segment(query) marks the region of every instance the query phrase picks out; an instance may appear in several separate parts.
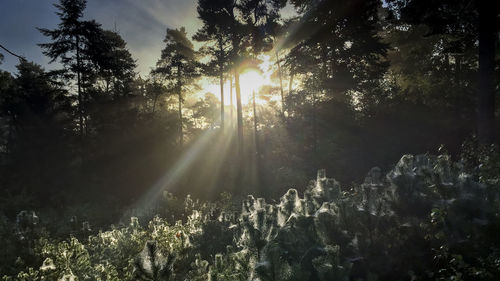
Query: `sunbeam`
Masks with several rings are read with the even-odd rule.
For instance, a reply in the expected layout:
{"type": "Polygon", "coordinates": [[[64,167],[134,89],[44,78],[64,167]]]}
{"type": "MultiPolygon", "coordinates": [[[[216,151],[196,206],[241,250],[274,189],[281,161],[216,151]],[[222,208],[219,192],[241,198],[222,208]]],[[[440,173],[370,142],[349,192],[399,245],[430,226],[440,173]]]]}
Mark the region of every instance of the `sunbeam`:
{"type": "Polygon", "coordinates": [[[202,151],[206,150],[208,147],[216,137],[219,132],[217,129],[211,129],[205,131],[202,135],[197,138],[195,142],[190,145],[187,151],[185,151],[178,161],[176,161],[170,170],[165,172],[163,176],[154,184],[150,187],[144,195],[135,203],[133,208],[130,209],[136,212],[143,212],[152,208],[161,197],[162,192],[166,190],[172,192],[175,185],[186,173],[193,164],[202,151]]]}
{"type": "Polygon", "coordinates": [[[193,186],[193,194],[201,194],[206,198],[215,198],[224,188],[218,185],[225,181],[230,181],[227,177],[234,165],[236,159],[230,153],[233,149],[234,134],[235,130],[227,129],[224,134],[219,135],[214,139],[210,148],[205,154],[201,156],[202,159],[194,169],[197,171],[197,176],[189,181],[189,186],[193,186]]]}

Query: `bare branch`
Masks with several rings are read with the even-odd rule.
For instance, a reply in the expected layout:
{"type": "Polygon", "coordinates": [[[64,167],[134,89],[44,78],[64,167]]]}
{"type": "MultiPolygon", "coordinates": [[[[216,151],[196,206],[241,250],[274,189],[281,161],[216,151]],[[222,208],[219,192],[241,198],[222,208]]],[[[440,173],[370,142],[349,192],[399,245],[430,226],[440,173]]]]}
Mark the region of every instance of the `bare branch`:
{"type": "Polygon", "coordinates": [[[27,61],[25,57],[18,55],[12,52],[6,48],[2,45],[0,43],[0,48],[4,49],[6,52],[22,60],[23,61],[27,61]]]}

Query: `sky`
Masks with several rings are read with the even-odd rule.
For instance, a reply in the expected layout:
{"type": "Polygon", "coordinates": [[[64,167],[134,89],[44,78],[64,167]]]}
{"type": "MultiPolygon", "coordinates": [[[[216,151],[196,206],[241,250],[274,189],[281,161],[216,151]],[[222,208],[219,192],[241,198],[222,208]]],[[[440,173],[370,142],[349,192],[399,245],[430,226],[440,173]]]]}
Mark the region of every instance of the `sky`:
{"type": "MultiPolygon", "coordinates": [[[[147,75],[160,55],[167,27],[174,28],[185,26],[189,36],[193,35],[200,23],[196,16],[196,0],[88,0],[85,19],[93,19],[102,24],[103,28],[112,30],[116,29],[126,42],[129,49],[133,56],[137,61],[138,66],[136,70],[143,76],[147,75]]],[[[35,28],[40,27],[54,29],[59,22],[54,5],[57,0],[0,0],[0,44],[17,54],[24,56],[30,61],[34,61],[48,69],[58,68],[57,64],[48,65],[49,59],[43,55],[38,43],[44,43],[49,41],[35,28]]],[[[18,59],[9,55],[1,49],[0,51],[5,57],[0,69],[14,72],[18,59]]]]}
{"type": "MultiPolygon", "coordinates": [[[[185,27],[190,38],[201,25],[201,21],[197,18],[197,0],[87,0],[87,7],[84,13],[84,19],[95,19],[105,29],[117,31],[127,43],[127,46],[133,57],[137,62],[136,70],[143,78],[147,76],[159,57],[164,45],[163,41],[167,28],[176,28],[185,27]]],[[[36,44],[51,42],[38,31],[37,27],[42,28],[55,29],[60,21],[56,13],[57,9],[53,6],[59,0],[0,0],[0,44],[7,48],[12,52],[41,65],[47,70],[56,69],[62,67],[56,62],[49,64],[50,59],[44,56],[41,48],[36,44]]],[[[271,83],[270,76],[266,69],[262,69],[265,73],[258,75],[250,73],[242,75],[240,82],[242,86],[242,102],[246,104],[250,101],[253,92],[259,89],[262,85],[271,83]]],[[[219,99],[220,87],[216,79],[202,78],[199,82],[201,88],[195,95],[200,98],[207,92],[214,93],[219,99]]],[[[0,70],[5,70],[15,73],[18,60],[0,48],[0,53],[4,54],[4,61],[0,66],[0,70]]],[[[230,89],[229,82],[224,85],[225,105],[230,103],[229,93],[230,89]]],[[[288,6],[281,12],[287,17],[294,15],[294,9],[288,6]]],[[[269,69],[269,60],[265,64],[269,69]]],[[[195,43],[195,48],[200,45],[195,43]]]]}

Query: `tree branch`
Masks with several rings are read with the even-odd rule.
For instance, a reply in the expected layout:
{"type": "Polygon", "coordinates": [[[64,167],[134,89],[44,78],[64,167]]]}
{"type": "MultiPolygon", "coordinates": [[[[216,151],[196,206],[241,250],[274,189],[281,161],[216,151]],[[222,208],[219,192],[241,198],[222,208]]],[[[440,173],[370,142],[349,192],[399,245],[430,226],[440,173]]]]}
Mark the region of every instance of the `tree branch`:
{"type": "Polygon", "coordinates": [[[18,55],[12,52],[6,48],[2,45],[0,43],[0,48],[4,49],[6,52],[18,58],[23,61],[27,61],[25,57],[18,55]]]}

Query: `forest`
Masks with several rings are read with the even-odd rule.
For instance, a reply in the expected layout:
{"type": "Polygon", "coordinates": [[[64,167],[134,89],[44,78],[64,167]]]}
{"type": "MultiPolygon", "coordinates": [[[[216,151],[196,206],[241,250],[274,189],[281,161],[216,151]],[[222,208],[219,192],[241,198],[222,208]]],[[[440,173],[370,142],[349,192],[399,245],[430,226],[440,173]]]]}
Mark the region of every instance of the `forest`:
{"type": "MultiPolygon", "coordinates": [[[[121,32],[89,17],[87,5],[98,0],[54,0],[49,17],[57,21],[56,26],[32,26],[45,40],[36,43],[48,63],[35,63],[30,55],[10,47],[8,38],[0,36],[0,248],[0,281],[49,280],[60,281],[93,280],[327,281],[334,280],[500,280],[500,98],[500,3],[496,0],[184,0],[196,4],[196,12],[187,16],[198,21],[195,32],[184,26],[163,26],[162,50],[154,55],[155,65],[141,67],[121,32]],[[17,60],[16,69],[4,68],[6,60],[17,60]]],[[[156,0],[173,9],[183,0],[156,0]]],[[[2,10],[0,2],[0,17],[14,11],[2,10]]],[[[14,27],[0,25],[0,31],[14,27]]]]}

